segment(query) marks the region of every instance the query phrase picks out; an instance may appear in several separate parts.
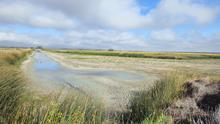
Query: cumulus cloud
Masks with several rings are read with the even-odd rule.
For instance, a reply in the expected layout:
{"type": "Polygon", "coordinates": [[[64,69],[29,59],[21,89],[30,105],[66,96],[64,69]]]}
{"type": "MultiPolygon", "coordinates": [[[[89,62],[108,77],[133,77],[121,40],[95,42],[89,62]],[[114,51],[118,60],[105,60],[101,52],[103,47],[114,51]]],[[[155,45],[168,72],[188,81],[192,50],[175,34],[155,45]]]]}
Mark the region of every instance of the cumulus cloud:
{"type": "MultiPolygon", "coordinates": [[[[0,0],[0,25],[18,25],[26,27],[31,31],[36,27],[42,29],[46,28],[58,31],[63,35],[58,36],[49,33],[41,32],[35,35],[26,33],[27,34],[21,34],[14,32],[8,32],[0,31],[0,43],[12,41],[23,43],[26,42],[30,44],[39,44],[46,47],[79,48],[107,49],[110,48],[116,49],[137,50],[176,50],[180,49],[185,51],[193,49],[215,50],[219,48],[219,36],[215,35],[204,36],[200,34],[192,33],[182,36],[173,30],[172,29],[177,26],[181,26],[182,24],[203,25],[211,23],[219,16],[219,5],[215,5],[215,6],[202,3],[197,0],[161,0],[155,7],[143,14],[142,12],[143,6],[138,4],[137,0],[55,0],[0,0]],[[141,33],[144,29],[148,29],[150,33],[149,35],[141,33]],[[141,29],[140,34],[137,32],[141,29]]],[[[19,33],[19,28],[17,29],[19,33]]]]}
{"type": "Polygon", "coordinates": [[[95,48],[102,49],[107,49],[111,48],[116,49],[132,50],[143,49],[147,47],[146,42],[145,44],[144,38],[141,37],[129,32],[123,32],[115,31],[109,30],[111,31],[101,30],[89,30],[91,31],[81,32],[74,31],[67,33],[68,40],[69,39],[73,40],[72,41],[71,45],[76,47],[85,48],[90,48],[97,49],[95,48]]]}
{"type": "Polygon", "coordinates": [[[205,36],[199,32],[193,31],[183,35],[178,35],[170,29],[163,30],[156,30],[151,32],[149,37],[146,39],[135,34],[130,32],[123,32],[112,30],[100,30],[78,31],[69,31],[61,35],[55,37],[48,34],[43,36],[34,34],[30,35],[31,34],[22,34],[14,32],[6,32],[0,31],[0,46],[35,46],[40,45],[44,47],[55,48],[66,48],[89,49],[110,49],[110,48],[122,50],[133,50],[156,51],[195,51],[199,52],[203,51],[214,52],[219,52],[220,44],[220,32],[215,33],[205,36]]]}
{"type": "Polygon", "coordinates": [[[36,41],[31,37],[27,35],[23,34],[18,34],[14,32],[0,32],[0,42],[14,41],[19,43],[20,42],[27,42],[32,44],[36,44],[39,42],[36,41]]]}
{"type": "Polygon", "coordinates": [[[220,11],[219,6],[210,6],[200,3],[199,3],[194,0],[162,0],[155,9],[151,10],[147,15],[148,17],[151,21],[152,22],[148,24],[149,26],[158,27],[163,27],[168,28],[185,23],[189,22],[193,22],[199,24],[206,24],[211,22],[214,21],[219,14],[220,11]]]}
{"type": "Polygon", "coordinates": [[[167,42],[176,41],[177,40],[177,36],[176,36],[175,32],[174,32],[170,29],[163,29],[165,30],[160,30],[152,31],[150,34],[150,38],[154,41],[163,41],[161,42],[165,41],[163,42],[169,41],[167,42]]]}
{"type": "Polygon", "coordinates": [[[38,40],[38,39],[35,38],[29,35],[25,34],[19,34],[15,32],[0,31],[0,47],[31,47],[41,44],[38,40]]]}
{"type": "Polygon", "coordinates": [[[116,29],[128,29],[156,27],[169,28],[181,24],[188,22],[194,22],[200,24],[204,24],[212,22],[219,14],[219,6],[211,6],[200,3],[193,0],[161,0],[156,7],[152,9],[145,15],[141,15],[142,8],[137,2],[136,0],[75,0],[22,0],[24,1],[16,0],[2,0],[0,3],[0,22],[16,23],[41,27],[64,28],[73,28],[74,25],[85,25],[89,27],[109,28],[116,29]]]}
{"type": "Polygon", "coordinates": [[[195,1],[196,0],[161,0],[159,4],[154,9],[150,10],[150,12],[145,15],[141,15],[141,6],[137,4],[136,0],[88,0],[67,0],[63,1],[57,0],[37,0],[39,1],[32,0],[32,1],[48,7],[52,9],[59,10],[69,15],[69,16],[73,16],[78,18],[83,22],[103,27],[107,27],[119,29],[139,28],[156,27],[165,27],[165,28],[174,26],[188,22],[194,22],[200,24],[205,24],[211,22],[218,16],[219,12],[219,7],[215,7],[206,5],[195,1]]]}
{"type": "Polygon", "coordinates": [[[46,47],[55,48],[77,48],[84,49],[82,48],[93,49],[111,49],[109,48],[118,49],[131,50],[144,49],[147,47],[145,42],[143,38],[132,33],[128,32],[123,32],[115,31],[109,30],[111,31],[101,30],[90,30],[88,31],[83,31],[85,32],[77,31],[69,31],[59,36],[48,35],[24,34],[13,32],[7,32],[1,31],[0,34],[0,45],[3,43],[12,43],[12,41],[17,44],[22,43],[26,43],[26,44],[34,46],[39,45],[46,47]]]}
{"type": "Polygon", "coordinates": [[[214,33],[211,34],[206,36],[201,33],[197,31],[191,31],[187,33],[184,33],[180,35],[176,34],[173,30],[169,29],[166,29],[162,30],[156,30],[151,32],[150,35],[150,37],[145,41],[147,42],[150,49],[150,51],[184,51],[193,52],[191,51],[198,52],[204,51],[211,52],[219,52],[220,44],[220,32],[214,33]]]}
{"type": "Polygon", "coordinates": [[[100,27],[107,27],[124,29],[131,28],[141,28],[146,21],[146,18],[140,14],[141,9],[138,5],[136,1],[137,0],[119,0],[121,1],[115,0],[67,0],[63,1],[57,0],[37,0],[39,1],[32,0],[32,1],[41,5],[47,6],[48,8],[56,10],[59,10],[68,15],[72,17],[76,17],[81,21],[87,24],[100,27]]]}
{"type": "Polygon", "coordinates": [[[38,27],[51,28],[58,28],[62,29],[67,28],[73,28],[74,24],[73,20],[70,19],[60,12],[56,11],[49,10],[45,8],[33,5],[33,4],[21,1],[19,2],[4,1],[0,2],[0,23],[13,24],[20,24],[38,27]]]}

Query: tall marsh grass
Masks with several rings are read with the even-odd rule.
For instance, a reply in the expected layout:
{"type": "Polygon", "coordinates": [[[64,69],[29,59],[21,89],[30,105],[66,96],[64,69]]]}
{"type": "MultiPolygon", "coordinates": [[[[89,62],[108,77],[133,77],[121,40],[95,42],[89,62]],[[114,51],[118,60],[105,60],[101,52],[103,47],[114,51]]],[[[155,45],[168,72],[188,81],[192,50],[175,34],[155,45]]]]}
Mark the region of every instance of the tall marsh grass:
{"type": "Polygon", "coordinates": [[[104,118],[105,114],[103,110],[99,104],[88,96],[80,95],[75,92],[69,92],[64,95],[60,93],[56,93],[50,94],[43,96],[34,94],[25,87],[25,81],[23,76],[20,70],[19,66],[26,56],[32,52],[29,50],[4,49],[0,49],[0,123],[19,124],[64,124],[97,124],[102,123],[104,118]]]}
{"type": "Polygon", "coordinates": [[[20,75],[19,73],[21,73],[17,70],[18,69],[12,66],[9,66],[5,67],[1,65],[0,68],[0,122],[2,121],[1,119],[6,120],[14,117],[14,114],[17,109],[17,108],[20,104],[21,101],[20,100],[22,96],[23,91],[24,87],[23,89],[24,84],[23,83],[23,79],[20,75]]]}
{"type": "Polygon", "coordinates": [[[147,123],[158,123],[163,124],[167,123],[172,120],[171,117],[163,115],[165,109],[170,105],[176,100],[181,97],[182,94],[184,90],[183,85],[185,82],[194,78],[197,77],[197,74],[181,72],[177,71],[178,72],[171,72],[166,74],[159,80],[158,80],[152,88],[136,92],[131,99],[128,108],[129,111],[123,115],[124,119],[128,120],[132,122],[147,123]]]}
{"type": "Polygon", "coordinates": [[[29,53],[30,55],[31,50],[27,49],[0,49],[0,64],[1,66],[6,65],[12,65],[19,64],[20,61],[21,63],[22,59],[24,59],[29,53]]]}
{"type": "Polygon", "coordinates": [[[17,109],[17,110],[13,119],[8,121],[11,123],[26,123],[47,124],[95,124],[99,124],[103,121],[104,117],[104,114],[101,107],[97,106],[97,105],[91,98],[78,95],[77,97],[75,92],[69,92],[69,93],[64,96],[63,96],[59,94],[50,94],[46,96],[37,98],[28,98],[28,100],[21,100],[23,101],[17,109]]]}
{"type": "Polygon", "coordinates": [[[24,82],[23,78],[19,69],[17,66],[17,65],[21,60],[21,59],[25,58],[26,55],[31,52],[30,50],[26,50],[8,49],[0,49],[0,123],[2,119],[3,120],[7,120],[7,118],[11,118],[15,116],[13,115],[20,103],[20,98],[22,97],[24,82]]]}
{"type": "Polygon", "coordinates": [[[198,73],[187,73],[179,71],[165,74],[163,76],[160,80],[158,80],[152,88],[135,92],[131,99],[126,112],[117,114],[111,118],[107,118],[107,114],[102,107],[102,105],[97,103],[95,100],[88,96],[82,95],[74,91],[69,92],[64,95],[63,96],[62,91],[59,93],[55,93],[42,96],[40,95],[36,95],[25,88],[25,81],[21,72],[18,66],[21,62],[27,55],[32,52],[29,50],[4,50],[0,49],[0,122],[12,124],[18,124],[16,123],[27,124],[90,124],[113,123],[130,123],[159,124],[163,124],[172,122],[172,117],[163,114],[165,109],[181,96],[184,89],[182,86],[185,82],[194,78],[198,78],[198,73]],[[110,121],[106,121],[109,119],[110,121]]]}

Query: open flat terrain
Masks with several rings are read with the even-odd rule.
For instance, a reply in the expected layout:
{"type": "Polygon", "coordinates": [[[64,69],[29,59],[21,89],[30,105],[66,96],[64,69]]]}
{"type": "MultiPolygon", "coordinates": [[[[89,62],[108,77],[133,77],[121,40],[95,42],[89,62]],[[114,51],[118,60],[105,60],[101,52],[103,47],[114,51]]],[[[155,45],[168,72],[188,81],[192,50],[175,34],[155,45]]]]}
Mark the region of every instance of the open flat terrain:
{"type": "Polygon", "coordinates": [[[0,0],[0,124],[220,124],[220,0],[0,0]]]}
{"type": "MultiPolygon", "coordinates": [[[[0,49],[0,61],[1,65],[0,86],[3,95],[0,95],[1,105],[3,112],[0,116],[0,121],[5,122],[5,120],[15,122],[31,122],[48,123],[52,120],[57,123],[62,122],[67,123],[69,118],[74,123],[79,121],[85,123],[90,122],[92,118],[97,123],[109,123],[113,122],[118,123],[127,122],[138,122],[149,123],[163,120],[160,124],[171,121],[191,121],[187,118],[204,120],[206,122],[212,122],[219,118],[219,111],[218,106],[220,101],[218,100],[219,96],[220,59],[218,59],[219,54],[205,54],[209,56],[208,58],[195,58],[196,53],[184,55],[181,55],[181,59],[173,58],[172,56],[180,53],[173,53],[169,58],[121,56],[79,54],[67,52],[57,52],[45,50],[17,49],[0,49]],[[21,114],[31,114],[34,119],[29,120],[29,116],[21,114]],[[210,114],[210,108],[215,112],[210,114]],[[153,113],[156,117],[150,117],[153,113]],[[17,118],[12,119],[15,115],[17,118]],[[12,108],[14,112],[10,112],[12,108]],[[71,117],[78,117],[76,119],[71,117]]],[[[205,55],[197,53],[199,57],[205,55]]]]}
{"type": "MultiPolygon", "coordinates": [[[[203,76],[204,79],[210,75],[216,77],[220,77],[220,59],[169,59],[147,58],[125,57],[98,55],[89,55],[69,53],[51,52],[42,52],[46,55],[50,57],[57,62],[66,68],[80,71],[91,72],[90,75],[78,75],[79,78],[75,79],[70,79],[66,78],[67,80],[77,87],[87,92],[91,90],[90,94],[101,97],[106,104],[112,108],[121,108],[127,104],[129,99],[128,94],[133,91],[150,88],[156,80],[161,78],[163,74],[172,71],[183,71],[186,73],[197,73],[203,76]],[[117,75],[123,74],[124,71],[131,74],[129,75],[124,75],[123,79],[126,78],[130,81],[120,80],[114,77],[117,75]],[[105,71],[112,71],[111,73],[112,78],[105,75],[105,71]],[[84,86],[78,86],[77,81],[85,83],[84,86]],[[135,75],[139,75],[139,80],[135,80],[135,75]],[[95,69],[96,73],[100,73],[100,75],[92,74],[95,69]],[[86,89],[85,85],[88,87],[86,89]],[[111,105],[116,104],[118,105],[111,105]]],[[[195,57],[196,53],[193,53],[195,57]]],[[[191,53],[186,53],[189,55],[191,53]]],[[[199,55],[201,54],[197,53],[199,57],[199,55]]],[[[74,74],[71,75],[74,76],[74,74]]]]}
{"type": "MultiPolygon", "coordinates": [[[[65,65],[69,67],[78,68],[93,68],[98,69],[102,68],[132,71],[137,72],[151,73],[155,74],[162,73],[167,71],[176,70],[194,71],[198,71],[201,73],[220,74],[220,59],[208,59],[210,58],[202,59],[172,59],[166,58],[168,59],[148,58],[139,58],[129,57],[107,56],[80,54],[68,53],[51,52],[47,53],[50,54],[56,60],[61,62],[65,65]]],[[[194,53],[191,54],[196,57],[196,54],[200,57],[200,53],[194,53]]],[[[220,56],[219,54],[214,54],[214,56],[220,56]]],[[[166,53],[163,53],[161,56],[165,55],[166,57],[166,53]]],[[[189,53],[187,53],[188,56],[192,55],[189,53]]],[[[175,57],[175,53],[173,53],[174,55],[175,57]]],[[[184,58],[184,56],[181,57],[184,58]]]]}
{"type": "MultiPolygon", "coordinates": [[[[144,87],[149,87],[153,85],[154,81],[158,79],[158,75],[134,70],[130,69],[124,70],[125,69],[116,68],[98,67],[100,68],[89,66],[79,67],[73,64],[66,61],[66,59],[62,59],[63,55],[57,54],[42,51],[38,51],[33,53],[33,55],[24,63],[23,67],[24,71],[29,79],[31,83],[31,87],[36,90],[40,90],[42,92],[47,92],[47,93],[55,91],[59,92],[61,88],[66,87],[66,86],[72,88],[72,90],[78,90],[82,93],[88,94],[93,97],[98,99],[99,101],[103,102],[108,110],[121,110],[125,109],[126,105],[128,104],[129,96],[131,92],[138,91],[144,87]]],[[[70,62],[75,62],[74,59],[71,59],[70,62]]],[[[91,65],[95,62],[91,61],[91,65]]],[[[79,63],[83,63],[79,61],[79,63]]]]}

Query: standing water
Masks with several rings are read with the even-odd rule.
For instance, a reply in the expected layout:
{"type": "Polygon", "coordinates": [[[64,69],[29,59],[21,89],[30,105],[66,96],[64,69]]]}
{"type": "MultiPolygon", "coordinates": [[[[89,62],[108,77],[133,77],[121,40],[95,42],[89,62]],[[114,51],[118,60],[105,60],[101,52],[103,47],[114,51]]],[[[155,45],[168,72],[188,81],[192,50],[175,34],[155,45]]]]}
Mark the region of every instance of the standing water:
{"type": "Polygon", "coordinates": [[[55,61],[43,52],[36,52],[32,58],[32,63],[30,64],[30,68],[32,80],[36,82],[41,82],[43,87],[49,87],[48,88],[55,86],[61,87],[65,86],[69,86],[75,89],[79,89],[84,92],[96,97],[102,99],[104,103],[107,103],[107,106],[112,108],[118,104],[124,104],[124,97],[127,97],[130,91],[136,88],[143,86],[143,82],[151,82],[156,79],[154,76],[139,74],[131,72],[113,70],[103,69],[70,69],[63,66],[59,63],[55,61]]]}

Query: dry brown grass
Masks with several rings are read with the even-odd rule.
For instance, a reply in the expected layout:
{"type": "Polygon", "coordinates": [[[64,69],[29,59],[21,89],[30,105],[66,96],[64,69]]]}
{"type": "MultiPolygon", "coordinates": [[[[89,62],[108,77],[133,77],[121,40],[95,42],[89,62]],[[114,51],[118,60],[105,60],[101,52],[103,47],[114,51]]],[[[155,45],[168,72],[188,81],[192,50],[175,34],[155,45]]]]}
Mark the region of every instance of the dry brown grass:
{"type": "Polygon", "coordinates": [[[19,60],[23,58],[32,51],[29,49],[5,49],[1,48],[0,51],[0,63],[1,65],[6,64],[17,64],[15,63],[20,61],[19,60]]]}

